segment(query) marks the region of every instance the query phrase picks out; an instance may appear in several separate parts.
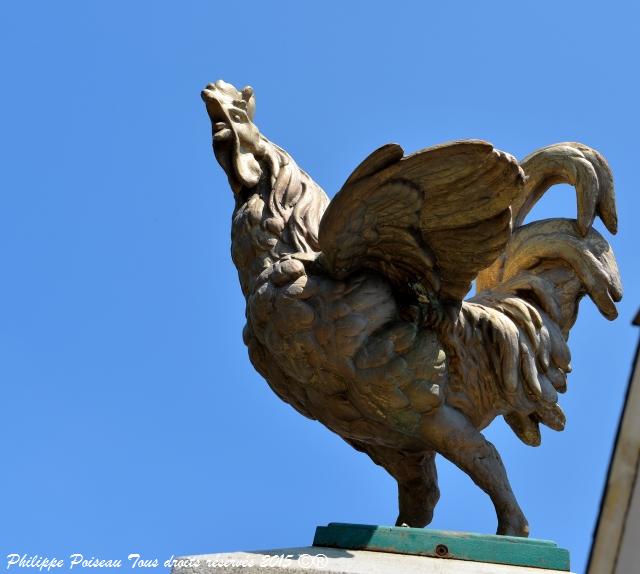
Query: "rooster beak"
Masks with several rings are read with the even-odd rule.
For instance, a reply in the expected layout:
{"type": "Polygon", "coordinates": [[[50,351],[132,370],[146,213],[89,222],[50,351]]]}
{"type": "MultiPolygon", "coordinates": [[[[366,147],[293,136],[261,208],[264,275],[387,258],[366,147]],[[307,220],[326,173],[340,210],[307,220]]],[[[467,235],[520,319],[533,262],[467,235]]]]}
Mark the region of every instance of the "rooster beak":
{"type": "Polygon", "coordinates": [[[214,123],[226,119],[221,101],[217,96],[216,86],[213,84],[208,84],[206,88],[201,91],[201,97],[205,104],[208,113],[212,122],[214,123]]]}
{"type": "Polygon", "coordinates": [[[217,95],[216,85],[212,84],[208,84],[206,88],[201,93],[201,97],[204,102],[213,127],[213,139],[215,143],[231,139],[232,135],[231,123],[225,110],[217,95]]]}

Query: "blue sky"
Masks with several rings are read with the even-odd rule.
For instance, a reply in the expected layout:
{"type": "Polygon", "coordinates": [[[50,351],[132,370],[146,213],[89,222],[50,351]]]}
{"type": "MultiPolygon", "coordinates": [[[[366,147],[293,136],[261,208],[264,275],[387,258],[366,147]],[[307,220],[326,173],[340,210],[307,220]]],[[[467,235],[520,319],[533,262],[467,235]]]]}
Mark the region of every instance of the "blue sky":
{"type": "MultiPolygon", "coordinates": [[[[587,300],[571,336],[574,369],[563,404],[569,420],[564,434],[545,429],[541,449],[525,448],[499,419],[486,433],[501,452],[535,537],[553,539],[571,550],[575,572],[584,567],[637,334],[630,322],[640,303],[637,155],[638,113],[638,10],[631,3],[547,2],[528,3],[324,2],[111,2],[4,2],[0,8],[0,50],[2,54],[0,208],[0,370],[4,412],[0,420],[0,568],[12,552],[66,558],[72,553],[124,561],[130,552],[163,559],[174,555],[310,544],[315,526],[332,521],[389,524],[396,518],[395,485],[385,472],[314,421],[304,419],[275,397],[250,365],[241,337],[245,307],[229,255],[232,194],[211,152],[210,127],[198,91],[217,78],[256,88],[258,126],[333,195],[357,163],[379,145],[394,140],[410,151],[451,139],[482,138],[519,157],[550,143],[577,139],[598,149],[609,159],[616,181],[621,231],[612,241],[626,287],[618,321],[609,324],[587,300]]],[[[459,470],[440,460],[441,499],[432,527],[493,533],[496,521],[490,501],[459,470]]],[[[562,186],[542,200],[533,217],[573,216],[576,204],[571,189],[562,186]]]]}

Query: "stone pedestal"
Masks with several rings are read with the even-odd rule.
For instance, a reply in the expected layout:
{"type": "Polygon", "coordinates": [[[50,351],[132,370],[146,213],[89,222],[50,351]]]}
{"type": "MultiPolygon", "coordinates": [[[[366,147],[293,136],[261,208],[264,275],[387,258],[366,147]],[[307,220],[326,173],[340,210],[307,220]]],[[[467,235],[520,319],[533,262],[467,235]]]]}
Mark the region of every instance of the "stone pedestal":
{"type": "Polygon", "coordinates": [[[191,563],[175,564],[172,574],[286,574],[468,574],[559,574],[558,570],[475,562],[453,559],[360,550],[349,550],[312,546],[314,547],[287,548],[252,552],[236,552],[184,557],[176,560],[187,560],[191,563]]]}
{"type": "Polygon", "coordinates": [[[491,535],[412,528],[335,523],[317,527],[312,547],[278,549],[265,551],[224,553],[179,558],[173,568],[172,574],[260,573],[273,572],[296,574],[311,572],[318,574],[560,574],[569,572],[569,552],[551,541],[491,535]]]}

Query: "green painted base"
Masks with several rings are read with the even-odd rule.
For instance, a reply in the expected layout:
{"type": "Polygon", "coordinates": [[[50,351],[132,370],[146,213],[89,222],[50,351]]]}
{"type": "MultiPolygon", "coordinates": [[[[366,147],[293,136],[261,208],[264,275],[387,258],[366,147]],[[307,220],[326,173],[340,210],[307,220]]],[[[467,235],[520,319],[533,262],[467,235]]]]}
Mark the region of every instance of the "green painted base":
{"type": "Polygon", "coordinates": [[[561,548],[551,541],[507,536],[441,531],[416,528],[378,526],[336,523],[317,527],[313,543],[314,546],[377,551],[492,563],[541,568],[563,571],[570,571],[569,551],[561,548]]]}

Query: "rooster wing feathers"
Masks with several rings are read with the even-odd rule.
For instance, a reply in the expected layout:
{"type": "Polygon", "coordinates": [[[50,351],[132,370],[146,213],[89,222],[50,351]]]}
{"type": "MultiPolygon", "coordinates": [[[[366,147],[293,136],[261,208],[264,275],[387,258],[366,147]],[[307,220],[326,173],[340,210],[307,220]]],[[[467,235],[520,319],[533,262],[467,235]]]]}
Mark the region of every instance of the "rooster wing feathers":
{"type": "Polygon", "coordinates": [[[330,271],[339,278],[365,267],[381,272],[395,285],[401,288],[419,281],[433,294],[442,301],[462,301],[479,271],[487,267],[503,252],[511,233],[511,217],[510,206],[523,187],[525,175],[514,158],[496,150],[487,142],[466,140],[425,149],[404,158],[401,146],[389,144],[372,153],[353,173],[328,207],[320,224],[319,243],[330,271]]]}

